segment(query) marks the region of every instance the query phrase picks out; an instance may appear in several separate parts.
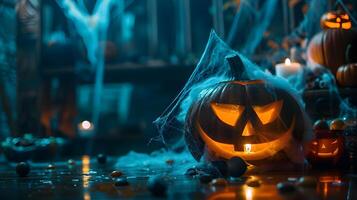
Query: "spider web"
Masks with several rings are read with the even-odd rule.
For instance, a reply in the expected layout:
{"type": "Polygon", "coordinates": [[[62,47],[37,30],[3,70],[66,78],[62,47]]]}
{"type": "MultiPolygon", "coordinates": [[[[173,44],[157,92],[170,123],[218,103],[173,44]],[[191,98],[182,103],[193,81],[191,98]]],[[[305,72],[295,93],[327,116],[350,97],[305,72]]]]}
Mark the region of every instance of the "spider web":
{"type": "Polygon", "coordinates": [[[274,76],[269,73],[264,72],[261,68],[239,53],[233,50],[225,43],[220,39],[214,31],[212,31],[209,38],[206,48],[197,66],[184,87],[174,100],[158,118],[154,122],[159,132],[161,141],[171,148],[179,148],[185,145],[182,139],[186,116],[191,105],[199,99],[201,95],[202,95],[219,82],[231,80],[233,76],[228,63],[226,57],[234,55],[239,55],[244,65],[244,69],[241,75],[243,78],[250,80],[260,79],[270,83],[276,87],[286,90],[299,102],[300,109],[304,115],[304,126],[306,135],[305,139],[310,138],[311,134],[311,125],[303,110],[304,105],[301,97],[296,90],[292,87],[288,81],[282,78],[274,76]]]}

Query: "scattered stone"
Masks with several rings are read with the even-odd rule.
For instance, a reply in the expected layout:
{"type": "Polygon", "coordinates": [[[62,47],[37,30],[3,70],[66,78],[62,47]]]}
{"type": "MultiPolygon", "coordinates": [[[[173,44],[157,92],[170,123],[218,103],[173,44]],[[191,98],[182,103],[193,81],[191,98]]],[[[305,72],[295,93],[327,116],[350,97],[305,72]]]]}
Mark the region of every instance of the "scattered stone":
{"type": "Polygon", "coordinates": [[[20,177],[24,177],[28,175],[30,171],[30,167],[28,163],[24,162],[21,162],[17,164],[16,167],[16,172],[20,177]]]}
{"type": "Polygon", "coordinates": [[[251,179],[253,180],[248,180],[246,183],[247,186],[252,187],[259,187],[261,184],[260,180],[256,179],[251,179]]]}
{"type": "Polygon", "coordinates": [[[50,163],[47,167],[48,170],[54,170],[56,168],[55,165],[51,164],[50,163]]]}
{"type": "Polygon", "coordinates": [[[166,164],[171,165],[175,164],[174,163],[174,160],[172,159],[168,159],[170,160],[166,160],[166,164]]]}
{"type": "Polygon", "coordinates": [[[303,187],[315,188],[317,185],[317,181],[314,177],[304,176],[305,177],[300,177],[297,183],[298,186],[303,187]]]}
{"type": "Polygon", "coordinates": [[[110,175],[111,177],[116,178],[120,177],[124,174],[120,171],[112,171],[110,175]]]}
{"type": "Polygon", "coordinates": [[[99,154],[98,153],[97,158],[98,163],[103,164],[105,164],[107,160],[107,157],[103,154],[99,154]]]}
{"type": "Polygon", "coordinates": [[[277,184],[277,188],[280,193],[283,194],[287,194],[292,193],[296,191],[296,187],[293,183],[289,182],[281,182],[277,184]]]}
{"type": "Polygon", "coordinates": [[[233,157],[227,161],[227,165],[228,175],[234,177],[239,177],[243,175],[246,171],[247,169],[247,165],[243,159],[239,157],[233,157]]]}
{"type": "Polygon", "coordinates": [[[198,174],[196,169],[194,168],[190,168],[186,170],[185,175],[190,176],[194,176],[198,174]]]}
{"type": "Polygon", "coordinates": [[[115,181],[115,186],[121,187],[119,186],[125,186],[129,185],[129,182],[128,182],[126,177],[119,177],[121,178],[117,178],[115,181]]]}
{"type": "Polygon", "coordinates": [[[200,174],[199,177],[199,179],[201,183],[206,183],[204,184],[208,183],[213,179],[211,175],[209,174],[207,174],[203,173],[205,174],[200,174]]]}
{"type": "Polygon", "coordinates": [[[74,160],[72,159],[70,159],[67,161],[68,165],[75,165],[76,164],[74,160]]]}
{"type": "Polygon", "coordinates": [[[215,178],[217,179],[213,179],[210,183],[210,186],[213,186],[224,187],[228,184],[226,180],[223,178],[215,178]]]}
{"type": "Polygon", "coordinates": [[[167,184],[163,177],[159,176],[153,176],[155,177],[150,177],[148,181],[147,186],[148,190],[150,191],[153,196],[165,196],[166,194],[167,188],[167,184]]]}

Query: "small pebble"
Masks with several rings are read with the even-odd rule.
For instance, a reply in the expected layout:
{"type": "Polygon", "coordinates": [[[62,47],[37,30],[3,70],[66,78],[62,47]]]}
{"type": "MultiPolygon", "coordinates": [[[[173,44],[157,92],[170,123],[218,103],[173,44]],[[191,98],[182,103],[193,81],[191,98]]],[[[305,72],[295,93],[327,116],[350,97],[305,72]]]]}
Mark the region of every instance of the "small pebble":
{"type": "Polygon", "coordinates": [[[296,191],[296,188],[294,184],[290,182],[281,182],[277,184],[277,188],[280,193],[283,194],[287,194],[292,193],[296,191]]]}
{"type": "Polygon", "coordinates": [[[75,165],[76,164],[74,160],[72,159],[70,159],[67,161],[68,165],[75,165]]]}
{"type": "Polygon", "coordinates": [[[47,167],[48,170],[54,170],[56,168],[55,165],[51,164],[50,163],[47,167]]]}
{"type": "Polygon", "coordinates": [[[185,175],[189,176],[193,176],[197,175],[197,170],[194,168],[190,168],[186,170],[185,175]]]}
{"type": "Polygon", "coordinates": [[[147,186],[148,190],[150,191],[153,196],[165,196],[166,194],[167,188],[167,184],[163,177],[159,176],[153,176],[155,177],[150,177],[148,181],[147,186]]]}
{"type": "Polygon", "coordinates": [[[213,179],[210,183],[211,186],[225,187],[228,183],[227,182],[224,178],[215,178],[217,179],[213,179]]]}
{"type": "Polygon", "coordinates": [[[21,162],[17,164],[16,167],[16,172],[20,177],[24,177],[28,175],[30,171],[30,167],[28,163],[24,162],[21,162]]]}
{"type": "Polygon", "coordinates": [[[247,169],[247,165],[243,159],[239,157],[233,157],[227,161],[227,165],[228,175],[234,177],[239,177],[243,175],[246,171],[247,169]]]}
{"type": "Polygon", "coordinates": [[[111,177],[116,178],[120,177],[124,174],[120,171],[112,171],[110,175],[111,177]]]}
{"type": "Polygon", "coordinates": [[[99,154],[98,153],[97,158],[98,163],[103,164],[105,164],[107,160],[107,157],[103,154],[99,154]]]}
{"type": "Polygon", "coordinates": [[[173,165],[174,161],[175,160],[170,159],[168,160],[166,160],[166,164],[171,165],[173,165]]]}
{"type": "Polygon", "coordinates": [[[300,177],[297,183],[298,186],[303,187],[308,187],[315,188],[317,185],[317,181],[314,177],[304,176],[305,177],[300,177]]]}
{"type": "Polygon", "coordinates": [[[247,186],[252,187],[259,187],[261,184],[259,180],[258,179],[254,179],[252,180],[248,180],[246,183],[247,186]]]}
{"type": "Polygon", "coordinates": [[[117,178],[115,181],[115,186],[125,186],[129,185],[129,182],[128,182],[126,177],[119,177],[121,178],[117,178]]]}
{"type": "Polygon", "coordinates": [[[199,177],[199,179],[201,183],[208,183],[213,179],[211,175],[209,174],[200,174],[199,177]]]}

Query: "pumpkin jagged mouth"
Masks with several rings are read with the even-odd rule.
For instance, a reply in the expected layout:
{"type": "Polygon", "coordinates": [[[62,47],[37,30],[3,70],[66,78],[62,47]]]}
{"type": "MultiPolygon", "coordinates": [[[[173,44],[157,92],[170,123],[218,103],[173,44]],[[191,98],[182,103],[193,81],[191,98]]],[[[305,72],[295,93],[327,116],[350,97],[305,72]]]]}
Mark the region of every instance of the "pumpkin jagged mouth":
{"type": "Polygon", "coordinates": [[[261,160],[272,156],[281,150],[287,145],[290,140],[292,136],[292,132],[295,124],[295,118],[290,127],[286,132],[282,134],[282,136],[277,139],[268,142],[256,144],[250,144],[250,152],[238,151],[234,150],[234,144],[227,144],[218,142],[209,137],[207,133],[202,129],[201,125],[197,121],[197,127],[201,137],[210,150],[216,153],[220,156],[226,159],[229,159],[236,156],[241,157],[245,160],[249,161],[252,160],[261,160]]]}
{"type": "Polygon", "coordinates": [[[317,154],[318,156],[323,157],[327,157],[336,156],[338,154],[339,150],[339,148],[336,148],[334,151],[334,152],[323,153],[319,152],[317,154]]]}

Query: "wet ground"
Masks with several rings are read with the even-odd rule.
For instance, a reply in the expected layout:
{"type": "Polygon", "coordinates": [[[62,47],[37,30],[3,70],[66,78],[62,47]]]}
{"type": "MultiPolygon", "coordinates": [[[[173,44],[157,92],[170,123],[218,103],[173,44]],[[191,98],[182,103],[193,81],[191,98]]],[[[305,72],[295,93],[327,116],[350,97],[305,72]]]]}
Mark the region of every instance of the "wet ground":
{"type": "MultiPolygon", "coordinates": [[[[114,166],[117,159],[112,157],[104,164],[99,164],[97,160],[88,156],[84,156],[79,159],[76,159],[74,164],[70,164],[66,161],[52,163],[52,167],[48,167],[49,163],[31,163],[31,171],[27,177],[18,177],[15,170],[16,164],[8,163],[4,161],[0,163],[0,200],[11,199],[82,199],[86,200],[97,199],[119,199],[123,198],[140,199],[145,199],[154,198],[147,188],[147,182],[150,175],[155,174],[166,174],[170,169],[171,165],[176,163],[163,163],[163,168],[159,169],[148,168],[144,166],[138,169],[128,168],[123,168],[119,169],[114,166]],[[114,170],[120,170],[126,175],[129,185],[127,186],[115,186],[115,179],[109,175],[114,170]]],[[[293,172],[281,172],[254,174],[249,174],[241,178],[233,180],[228,178],[228,185],[224,186],[212,186],[208,184],[201,183],[197,177],[190,177],[186,175],[170,176],[165,176],[168,188],[165,198],[172,199],[245,199],[249,200],[254,199],[297,199],[301,200],[306,199],[357,199],[357,179],[351,173],[343,173],[332,170],[327,171],[293,172]],[[276,184],[280,182],[289,182],[294,184],[302,176],[312,176],[317,182],[316,187],[296,187],[296,191],[282,193],[278,191],[276,184]],[[251,187],[246,184],[248,180],[258,180],[260,184],[251,187]]]]}

